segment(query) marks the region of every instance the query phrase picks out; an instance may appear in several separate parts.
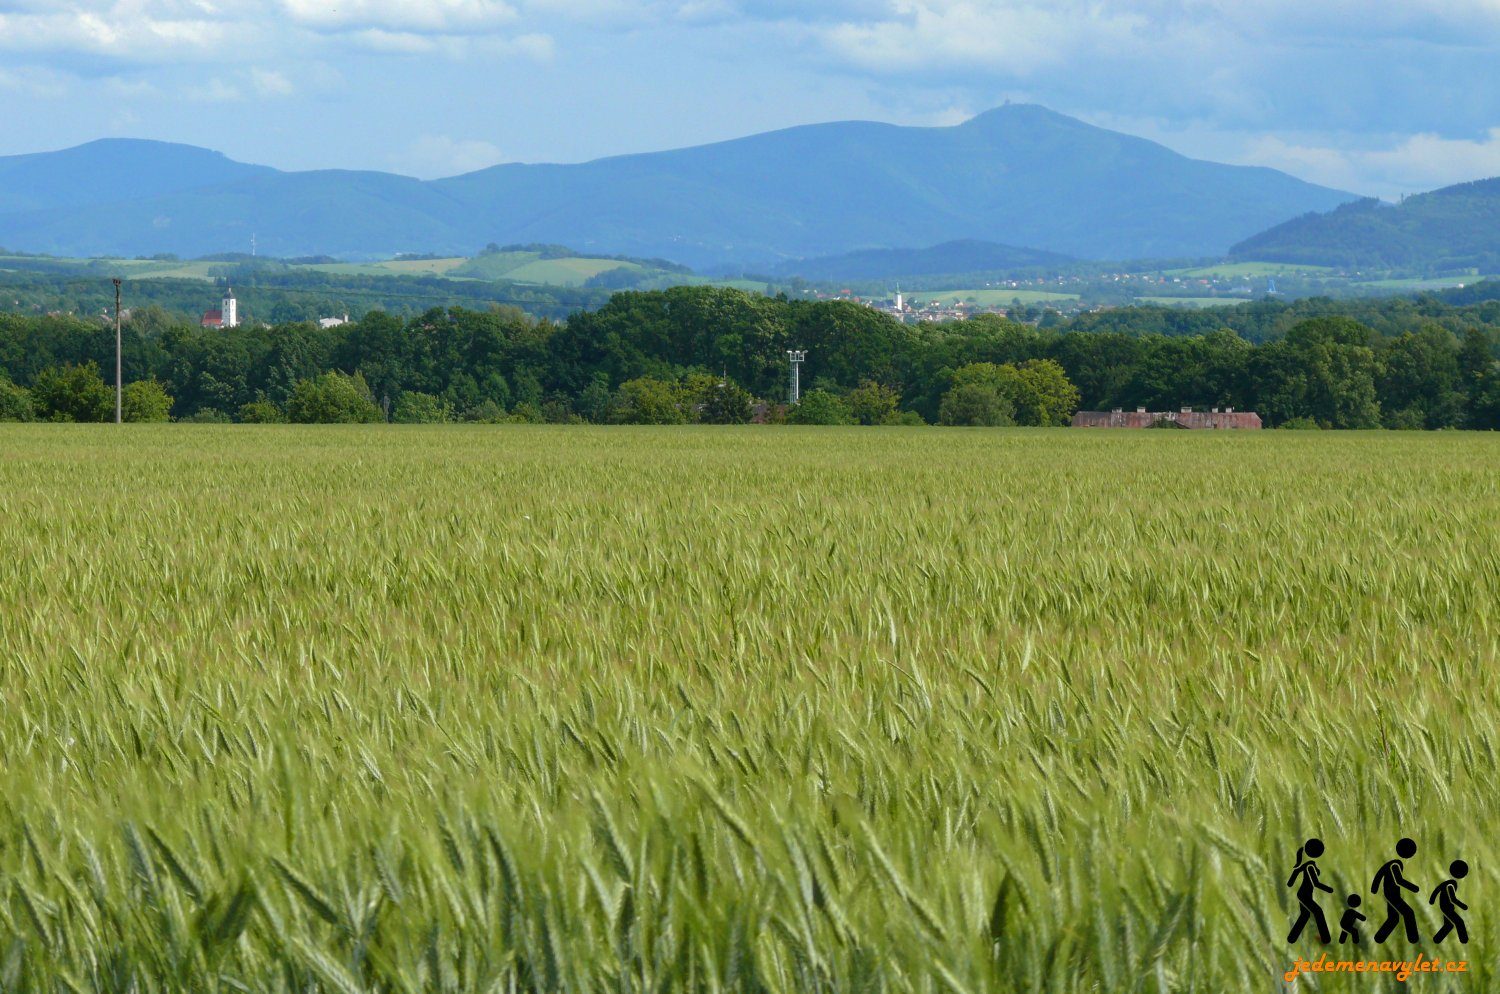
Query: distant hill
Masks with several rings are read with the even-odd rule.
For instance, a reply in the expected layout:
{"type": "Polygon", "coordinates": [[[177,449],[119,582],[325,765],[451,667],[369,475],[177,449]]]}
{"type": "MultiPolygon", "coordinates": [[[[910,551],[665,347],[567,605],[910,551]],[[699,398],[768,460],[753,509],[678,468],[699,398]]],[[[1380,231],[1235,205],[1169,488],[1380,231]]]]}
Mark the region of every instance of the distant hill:
{"type": "Polygon", "coordinates": [[[248,251],[253,236],[261,254],[284,257],[324,254],[373,258],[390,257],[401,251],[434,249],[447,254],[467,254],[486,241],[459,237],[442,217],[460,210],[449,198],[418,180],[383,173],[335,171],[288,173],[267,170],[248,179],[225,184],[89,206],[84,209],[57,209],[0,215],[0,246],[63,256],[131,256],[170,253],[194,258],[231,250],[248,251]]]}
{"type": "Polygon", "coordinates": [[[1367,269],[1395,269],[1439,273],[1475,269],[1487,273],[1500,272],[1500,178],[1452,186],[1406,199],[1397,206],[1370,199],[1345,204],[1328,213],[1311,213],[1284,223],[1235,245],[1230,252],[1235,258],[1367,269]]]}
{"type": "Polygon", "coordinates": [[[56,152],[0,157],[0,214],[55,209],[64,209],[114,203],[224,185],[276,174],[271,168],[237,163],[218,153],[185,145],[111,138],[56,152]]]}
{"type": "Polygon", "coordinates": [[[367,171],[287,173],[235,163],[211,153],[152,143],[99,143],[66,152],[0,159],[0,246],[65,255],[148,255],[167,251],[188,257],[247,248],[253,232],[263,252],[284,256],[323,254],[372,258],[407,252],[466,254],[489,242],[558,242],[595,255],[658,257],[697,266],[725,263],[768,266],[790,259],[968,240],[999,242],[1085,258],[1212,256],[1259,230],[1308,211],[1327,210],[1352,197],[1268,169],[1221,165],[1186,158],[1150,141],[1104,130],[1036,106],[1013,104],[953,127],[921,128],[854,122],[806,126],[697,148],[605,159],[578,165],[505,165],[432,183],[367,171]]]}
{"type": "Polygon", "coordinates": [[[526,239],[562,241],[582,250],[661,256],[699,265],[720,261],[770,261],[976,238],[1092,258],[1216,255],[1259,226],[1256,217],[1277,220],[1351,199],[1271,170],[1220,165],[1190,160],[1152,142],[1096,128],[1040,107],[1012,105],[948,128],[911,128],[860,122],[806,126],[693,149],[616,158],[574,166],[500,166],[435,184],[526,239]]]}
{"type": "Polygon", "coordinates": [[[895,280],[903,277],[1026,270],[1064,265],[1074,260],[1066,255],[975,240],[959,240],[923,249],[874,249],[784,263],[774,268],[773,274],[784,278],[796,276],[815,281],[895,280]]]}

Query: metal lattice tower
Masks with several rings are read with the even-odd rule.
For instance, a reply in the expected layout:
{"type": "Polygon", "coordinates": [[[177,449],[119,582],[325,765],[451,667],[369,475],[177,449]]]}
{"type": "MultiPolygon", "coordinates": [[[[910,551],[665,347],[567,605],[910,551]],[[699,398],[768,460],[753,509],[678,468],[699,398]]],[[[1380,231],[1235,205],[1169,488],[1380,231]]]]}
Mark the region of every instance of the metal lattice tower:
{"type": "Polygon", "coordinates": [[[790,404],[795,405],[800,402],[800,366],[806,359],[807,354],[806,350],[787,350],[787,354],[790,364],[790,404]]]}
{"type": "Polygon", "coordinates": [[[117,425],[123,423],[122,343],[121,316],[121,287],[122,281],[119,277],[112,280],[115,295],[114,318],[115,343],[116,347],[115,366],[115,411],[114,420],[117,425]]]}

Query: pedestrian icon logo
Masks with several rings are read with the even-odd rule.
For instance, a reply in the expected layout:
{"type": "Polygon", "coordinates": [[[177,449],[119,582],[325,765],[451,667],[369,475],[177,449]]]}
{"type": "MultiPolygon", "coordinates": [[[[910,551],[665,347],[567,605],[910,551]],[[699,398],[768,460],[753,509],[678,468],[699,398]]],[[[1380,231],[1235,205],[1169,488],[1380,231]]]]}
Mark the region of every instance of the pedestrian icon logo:
{"type": "MultiPolygon", "coordinates": [[[[1418,896],[1415,908],[1410,898],[1423,892],[1415,881],[1418,846],[1412,838],[1401,838],[1394,846],[1393,855],[1382,864],[1371,879],[1370,893],[1378,899],[1369,915],[1382,920],[1372,939],[1378,945],[1399,934],[1412,944],[1422,941],[1417,909],[1424,907],[1418,896]]],[[[1325,845],[1319,838],[1309,838],[1298,848],[1295,864],[1285,886],[1295,892],[1298,909],[1287,939],[1290,945],[1315,934],[1318,942],[1325,945],[1333,941],[1320,895],[1334,893],[1334,888],[1323,881],[1324,872],[1318,861],[1325,855],[1325,845]]],[[[1433,888],[1426,903],[1442,918],[1431,939],[1439,944],[1454,936],[1461,945],[1468,942],[1468,929],[1462,913],[1470,909],[1459,896],[1460,885],[1470,872],[1467,862],[1457,858],[1448,865],[1449,878],[1433,888]]],[[[1339,921],[1338,943],[1361,944],[1361,923],[1371,920],[1360,910],[1362,899],[1356,892],[1347,895],[1339,921]]]]}
{"type": "Polygon", "coordinates": [[[1415,841],[1405,837],[1396,844],[1396,854],[1398,858],[1389,860],[1380,868],[1372,882],[1371,893],[1383,895],[1388,909],[1388,917],[1373,938],[1376,943],[1383,943],[1398,924],[1404,924],[1407,941],[1415,944],[1420,938],[1416,923],[1414,911],[1404,898],[1403,890],[1419,894],[1420,888],[1403,877],[1404,860],[1411,859],[1417,852],[1415,841]]]}
{"type": "Polygon", "coordinates": [[[1317,891],[1332,893],[1333,889],[1320,881],[1316,859],[1323,855],[1324,846],[1320,839],[1311,838],[1298,850],[1297,863],[1287,883],[1288,887],[1297,886],[1296,893],[1301,912],[1293,925],[1288,938],[1288,943],[1296,943],[1309,921],[1315,923],[1320,942],[1327,945],[1330,940],[1329,929],[1323,912],[1317,898],[1317,891]]]}
{"type": "Polygon", "coordinates": [[[1357,910],[1361,902],[1359,894],[1349,894],[1346,900],[1346,908],[1340,921],[1340,943],[1351,942],[1356,945],[1360,943],[1360,937],[1358,923],[1366,920],[1366,916],[1357,910]]]}
{"type": "Polygon", "coordinates": [[[1458,881],[1464,878],[1468,872],[1468,865],[1462,859],[1452,862],[1449,871],[1453,878],[1445,881],[1436,888],[1429,900],[1429,904],[1437,903],[1444,918],[1444,924],[1434,936],[1434,942],[1441,943],[1452,932],[1456,932],[1459,943],[1467,945],[1468,937],[1465,921],[1458,915],[1457,910],[1468,910],[1468,906],[1457,898],[1458,881]]]}

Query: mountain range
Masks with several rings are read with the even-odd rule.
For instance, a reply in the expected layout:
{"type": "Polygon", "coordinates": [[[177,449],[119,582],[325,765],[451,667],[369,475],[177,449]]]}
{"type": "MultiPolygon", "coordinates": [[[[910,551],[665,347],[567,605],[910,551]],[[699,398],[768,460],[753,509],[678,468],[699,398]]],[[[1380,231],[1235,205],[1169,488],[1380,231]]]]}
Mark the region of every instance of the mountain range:
{"type": "Polygon", "coordinates": [[[1355,198],[1267,168],[1224,165],[1188,158],[1147,140],[1099,128],[1034,105],[1007,105],[956,126],[926,128],[863,122],[812,125],[681,150],[609,158],[576,165],[503,165],[448,179],[425,181],[385,173],[333,170],[290,172],[239,163],[201,148],[135,140],[104,140],[64,151],[0,158],[0,246],[70,256],[201,254],[248,250],[253,235],[261,252],[284,257],[317,254],[369,258],[410,251],[467,254],[490,242],[558,242],[586,252],[660,257],[700,267],[721,264],[773,266],[786,260],[970,240],[996,242],[1083,259],[1212,256],[1272,225],[1355,198]]]}
{"type": "Polygon", "coordinates": [[[1326,213],[1312,213],[1286,222],[1234,246],[1230,254],[1237,258],[1361,269],[1417,271],[1428,274],[1475,269],[1483,273],[1500,273],[1500,178],[1461,184],[1410,197],[1395,206],[1371,198],[1348,203],[1326,213]]]}

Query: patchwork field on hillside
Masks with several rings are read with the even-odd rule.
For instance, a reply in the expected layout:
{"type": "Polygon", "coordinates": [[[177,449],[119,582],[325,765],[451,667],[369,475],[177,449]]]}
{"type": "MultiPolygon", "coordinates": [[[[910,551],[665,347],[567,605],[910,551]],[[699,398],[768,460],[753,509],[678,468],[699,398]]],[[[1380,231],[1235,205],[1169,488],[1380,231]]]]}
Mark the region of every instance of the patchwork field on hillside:
{"type": "MultiPolygon", "coordinates": [[[[914,429],[259,428],[0,426],[0,798],[0,987],[8,991],[1242,991],[1284,989],[1283,972],[1323,947],[1285,941],[1297,902],[1286,883],[1304,839],[1319,836],[1330,918],[1357,892],[1379,924],[1368,882],[1401,836],[1413,836],[1423,942],[1378,954],[1472,959],[1469,975],[1412,978],[1426,991],[1490,990],[1500,934],[1500,612],[1500,437],[1446,433],[1100,433],[914,429]],[[1427,896],[1457,856],[1468,860],[1469,947],[1434,948],[1427,896]]],[[[1310,990],[1391,991],[1392,978],[1324,975],[1310,990]]]]}
{"type": "Polygon", "coordinates": [[[468,260],[452,272],[454,276],[493,280],[504,280],[566,286],[576,286],[601,273],[624,269],[634,272],[643,272],[645,268],[638,264],[618,260],[578,257],[546,258],[540,252],[517,251],[487,253],[468,260]]]}
{"type": "Polygon", "coordinates": [[[441,258],[437,259],[397,259],[360,263],[322,263],[297,266],[300,270],[325,272],[342,275],[377,276],[450,276],[452,272],[470,261],[465,258],[441,258]]]}

